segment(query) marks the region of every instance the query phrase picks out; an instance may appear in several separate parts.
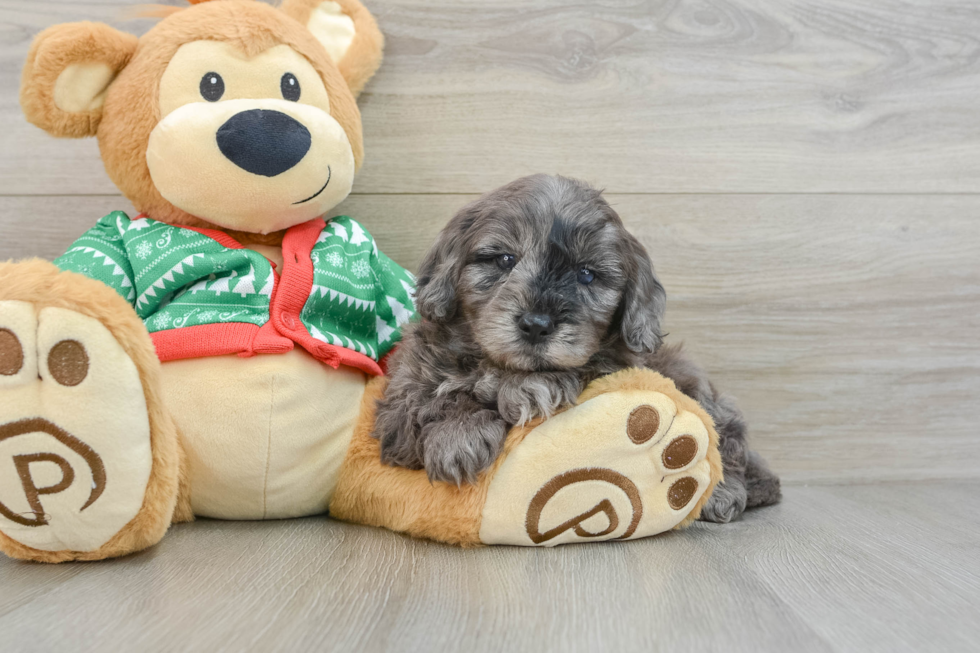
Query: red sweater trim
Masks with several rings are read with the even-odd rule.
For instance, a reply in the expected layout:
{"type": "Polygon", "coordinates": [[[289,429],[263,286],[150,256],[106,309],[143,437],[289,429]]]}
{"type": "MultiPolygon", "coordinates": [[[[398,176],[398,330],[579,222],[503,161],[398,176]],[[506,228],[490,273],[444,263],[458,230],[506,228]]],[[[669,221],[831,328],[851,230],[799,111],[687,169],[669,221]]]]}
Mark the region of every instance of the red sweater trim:
{"type": "Polygon", "coordinates": [[[225,355],[251,351],[253,342],[260,331],[260,327],[246,323],[224,323],[193,326],[156,332],[150,334],[156,349],[157,355],[161,362],[183,359],[225,355]]]}
{"type": "MultiPolygon", "coordinates": [[[[326,224],[322,218],[293,227],[287,231],[282,246],[284,262],[282,275],[277,274],[270,304],[270,321],[261,327],[248,323],[229,323],[202,325],[161,331],[150,334],[161,362],[183,359],[234,354],[245,357],[261,354],[281,354],[292,350],[296,342],[319,361],[335,368],[345,365],[375,376],[383,375],[387,357],[380,365],[368,356],[352,350],[325,343],[312,337],[300,318],[301,312],[309,298],[313,283],[314,271],[311,252],[326,224]]],[[[242,245],[226,234],[217,230],[183,227],[198,232],[229,248],[244,249],[242,245]]]]}
{"type": "Polygon", "coordinates": [[[225,247],[231,249],[244,249],[246,247],[229,235],[218,230],[186,226],[179,226],[180,228],[190,230],[199,233],[208,237],[225,247]]]}
{"type": "Polygon", "coordinates": [[[312,337],[300,318],[300,313],[308,300],[312,289],[314,274],[311,252],[327,223],[321,218],[292,228],[285,235],[282,248],[284,261],[283,272],[270,307],[271,320],[277,331],[300,345],[318,360],[335,368],[343,365],[355,368],[375,376],[383,374],[382,368],[370,357],[351,350],[322,342],[312,337]]]}

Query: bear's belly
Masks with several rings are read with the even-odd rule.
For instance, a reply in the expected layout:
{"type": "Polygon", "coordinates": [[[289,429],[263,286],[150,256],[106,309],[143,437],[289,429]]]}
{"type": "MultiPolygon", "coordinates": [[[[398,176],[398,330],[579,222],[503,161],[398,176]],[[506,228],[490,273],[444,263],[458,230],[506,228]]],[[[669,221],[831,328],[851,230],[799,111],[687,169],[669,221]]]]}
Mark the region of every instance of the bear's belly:
{"type": "Polygon", "coordinates": [[[245,359],[233,355],[167,362],[161,367],[167,402],[179,428],[187,458],[194,515],[226,519],[273,519],[317,514],[327,511],[356,422],[366,381],[364,373],[348,368],[334,369],[320,364],[298,347],[285,355],[261,355],[245,359]]]}

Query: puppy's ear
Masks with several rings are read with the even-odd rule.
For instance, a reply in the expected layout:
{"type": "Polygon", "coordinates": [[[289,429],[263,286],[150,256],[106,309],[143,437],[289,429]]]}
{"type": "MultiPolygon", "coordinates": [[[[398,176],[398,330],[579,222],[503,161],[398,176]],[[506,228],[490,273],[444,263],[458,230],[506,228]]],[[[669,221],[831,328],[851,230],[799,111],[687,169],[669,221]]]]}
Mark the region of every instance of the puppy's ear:
{"type": "Polygon", "coordinates": [[[378,69],[382,58],[384,39],[372,15],[358,0],[284,0],[281,10],[307,27],[323,46],[340,71],[355,98],[378,69]]]}
{"type": "Polygon", "coordinates": [[[456,289],[464,266],[466,253],[465,244],[458,228],[458,219],[453,219],[439,235],[435,244],[428,252],[420,265],[417,277],[416,308],[423,319],[435,322],[441,322],[453,317],[456,311],[457,297],[456,289]]]}
{"type": "Polygon", "coordinates": [[[666,305],[666,294],[663,287],[655,276],[651,260],[645,249],[635,237],[626,232],[627,282],[619,311],[620,317],[620,334],[629,349],[635,353],[654,352],[662,341],[661,324],[666,305]]]}
{"type": "Polygon", "coordinates": [[[138,43],[137,37],[121,32],[103,24],[87,22],[57,25],[39,33],[31,46],[22,76],[20,98],[22,109],[28,121],[55,136],[80,138],[95,135],[102,116],[102,110],[109,85],[132,58],[138,43]]]}

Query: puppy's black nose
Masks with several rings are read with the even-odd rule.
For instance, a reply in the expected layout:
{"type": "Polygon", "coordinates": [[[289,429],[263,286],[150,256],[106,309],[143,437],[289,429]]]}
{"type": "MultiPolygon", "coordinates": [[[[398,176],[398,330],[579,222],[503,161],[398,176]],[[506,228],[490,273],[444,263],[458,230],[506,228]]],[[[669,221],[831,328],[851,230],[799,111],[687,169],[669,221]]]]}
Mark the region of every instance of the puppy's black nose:
{"type": "Polygon", "coordinates": [[[305,157],[311,146],[311,135],[308,129],[298,121],[279,111],[256,109],[241,112],[233,116],[217,130],[217,141],[220,151],[234,164],[251,173],[268,177],[273,177],[292,169],[305,157]]]}
{"type": "Polygon", "coordinates": [[[528,340],[533,343],[539,342],[554,332],[554,323],[552,318],[548,315],[537,313],[526,313],[518,320],[518,325],[524,336],[528,340]]]}

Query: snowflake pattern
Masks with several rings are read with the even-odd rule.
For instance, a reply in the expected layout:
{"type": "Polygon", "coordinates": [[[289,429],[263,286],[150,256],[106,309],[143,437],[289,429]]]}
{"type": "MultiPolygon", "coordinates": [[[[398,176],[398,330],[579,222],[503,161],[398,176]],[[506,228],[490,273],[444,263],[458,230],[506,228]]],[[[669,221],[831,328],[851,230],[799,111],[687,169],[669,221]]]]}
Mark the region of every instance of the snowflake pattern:
{"type": "Polygon", "coordinates": [[[362,278],[368,276],[370,273],[370,268],[367,262],[361,258],[352,263],[351,268],[351,272],[355,277],[362,278]]]}
{"type": "MultiPolygon", "coordinates": [[[[228,249],[190,230],[172,227],[146,219],[131,222],[123,213],[115,213],[102,219],[71,251],[56,262],[60,266],[104,282],[134,303],[150,332],[171,331],[196,325],[235,323],[250,323],[261,327],[269,322],[269,302],[275,283],[275,274],[244,253],[228,249]]],[[[411,276],[377,250],[376,245],[361,227],[348,218],[335,230],[321,234],[322,249],[310,253],[314,269],[314,285],[301,313],[304,325],[334,344],[352,349],[376,360],[387,352],[399,338],[401,328],[412,312],[411,276]],[[389,337],[379,343],[378,325],[385,325],[389,337]]]]}
{"type": "Polygon", "coordinates": [[[144,241],[139,243],[135,249],[136,256],[142,260],[144,260],[152,254],[153,250],[153,246],[148,241],[144,241]]]}

